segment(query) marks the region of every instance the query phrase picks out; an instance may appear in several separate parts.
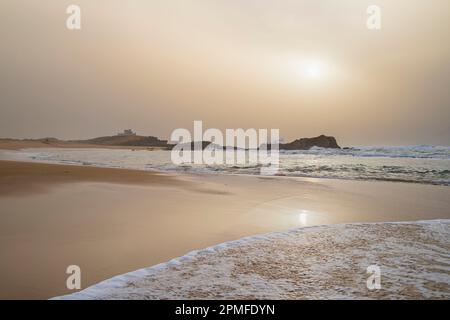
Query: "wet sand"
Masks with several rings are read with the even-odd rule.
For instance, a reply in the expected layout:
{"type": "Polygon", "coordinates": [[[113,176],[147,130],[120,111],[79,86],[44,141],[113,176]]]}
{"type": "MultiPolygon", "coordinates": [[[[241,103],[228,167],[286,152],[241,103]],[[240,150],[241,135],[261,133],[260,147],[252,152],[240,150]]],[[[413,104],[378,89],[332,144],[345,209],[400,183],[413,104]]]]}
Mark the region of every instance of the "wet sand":
{"type": "Polygon", "coordinates": [[[247,177],[243,176],[162,174],[128,170],[0,161],[0,298],[46,298],[73,292],[66,289],[66,266],[74,264],[81,266],[83,288],[113,276],[166,261],[194,250],[256,234],[284,230],[304,226],[353,222],[396,221],[450,218],[450,191],[449,187],[399,183],[327,180],[319,179],[247,177]]]}
{"type": "Polygon", "coordinates": [[[450,233],[450,220],[428,220],[419,222],[371,223],[341,224],[294,229],[287,232],[271,233],[224,243],[216,246],[194,251],[165,263],[113,277],[77,293],[59,297],[55,299],[103,299],[108,300],[115,299],[228,299],[288,300],[311,299],[381,299],[385,300],[410,299],[450,299],[449,259],[450,233]],[[369,266],[379,268],[379,289],[374,288],[374,282],[368,281],[373,290],[368,290],[367,281],[372,272],[366,272],[369,266]]]}

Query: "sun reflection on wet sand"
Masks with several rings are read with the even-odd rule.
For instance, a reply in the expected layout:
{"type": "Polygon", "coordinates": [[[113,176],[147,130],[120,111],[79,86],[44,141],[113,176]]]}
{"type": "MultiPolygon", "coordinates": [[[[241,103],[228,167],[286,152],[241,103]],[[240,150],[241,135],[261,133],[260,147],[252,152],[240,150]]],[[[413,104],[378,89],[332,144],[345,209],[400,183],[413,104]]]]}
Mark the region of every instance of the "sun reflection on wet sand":
{"type": "Polygon", "coordinates": [[[297,212],[297,218],[300,226],[304,227],[305,226],[311,226],[315,225],[326,224],[328,219],[327,219],[322,215],[316,212],[308,210],[302,209],[298,211],[297,212]]]}
{"type": "Polygon", "coordinates": [[[300,210],[300,213],[298,215],[298,219],[301,225],[303,226],[307,225],[308,215],[308,211],[306,210],[300,210]]]}

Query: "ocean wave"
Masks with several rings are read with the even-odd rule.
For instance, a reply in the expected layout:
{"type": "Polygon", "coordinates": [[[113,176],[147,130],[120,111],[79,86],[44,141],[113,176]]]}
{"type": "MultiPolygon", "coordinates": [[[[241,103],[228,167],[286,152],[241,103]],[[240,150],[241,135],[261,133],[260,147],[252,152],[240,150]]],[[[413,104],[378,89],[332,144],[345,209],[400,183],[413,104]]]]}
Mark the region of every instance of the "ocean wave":
{"type": "Polygon", "coordinates": [[[281,150],[280,153],[287,155],[297,154],[314,155],[328,155],[362,157],[379,157],[402,158],[412,158],[435,159],[450,159],[450,147],[442,146],[419,145],[417,146],[376,146],[354,147],[339,149],[333,149],[314,147],[308,150],[281,150]]]}
{"type": "MultiPolygon", "coordinates": [[[[432,184],[450,186],[450,159],[448,155],[450,148],[446,147],[422,146],[414,147],[365,147],[357,149],[328,149],[314,148],[304,151],[283,151],[279,158],[279,169],[274,176],[284,176],[339,179],[390,181],[432,184]]],[[[0,152],[0,158],[35,161],[42,162],[143,170],[156,170],[168,172],[182,172],[198,174],[220,174],[261,175],[262,164],[249,163],[241,165],[200,165],[188,163],[177,165],[173,164],[170,159],[170,151],[152,151],[142,150],[138,151],[111,149],[31,149],[22,151],[0,152]]]]}
{"type": "Polygon", "coordinates": [[[191,252],[186,255],[158,265],[114,277],[76,293],[58,297],[53,299],[328,299],[450,299],[450,278],[448,274],[450,263],[448,248],[450,244],[450,220],[433,220],[429,221],[407,222],[361,223],[308,227],[282,232],[254,236],[191,252]],[[368,290],[366,283],[368,277],[367,270],[368,265],[377,265],[381,272],[381,290],[368,290]]]}
{"type": "Polygon", "coordinates": [[[280,170],[280,174],[287,176],[315,178],[331,178],[340,179],[363,180],[392,181],[397,182],[422,183],[440,185],[450,185],[450,170],[442,168],[433,168],[416,166],[398,165],[376,165],[372,164],[368,165],[360,164],[341,164],[337,163],[332,165],[299,165],[284,167],[280,170]]]}

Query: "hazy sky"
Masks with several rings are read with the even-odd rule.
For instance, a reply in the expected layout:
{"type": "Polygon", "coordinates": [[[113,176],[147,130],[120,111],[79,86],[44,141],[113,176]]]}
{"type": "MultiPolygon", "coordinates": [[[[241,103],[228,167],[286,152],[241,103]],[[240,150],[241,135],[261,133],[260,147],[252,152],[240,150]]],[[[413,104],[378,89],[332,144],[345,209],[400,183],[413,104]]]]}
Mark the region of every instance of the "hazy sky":
{"type": "Polygon", "coordinates": [[[132,128],[140,134],[167,138],[176,127],[192,128],[193,120],[203,120],[205,127],[224,128],[278,128],[285,140],[321,134],[334,135],[342,145],[386,145],[431,144],[450,145],[450,0],[121,0],[76,0],[66,1],[44,0],[0,0],[0,137],[55,137],[73,139],[115,134],[119,129],[132,128]],[[66,29],[66,7],[71,4],[79,4],[82,11],[82,28],[79,32],[66,29]],[[382,29],[377,32],[366,28],[366,9],[373,3],[382,8],[382,29]]]}

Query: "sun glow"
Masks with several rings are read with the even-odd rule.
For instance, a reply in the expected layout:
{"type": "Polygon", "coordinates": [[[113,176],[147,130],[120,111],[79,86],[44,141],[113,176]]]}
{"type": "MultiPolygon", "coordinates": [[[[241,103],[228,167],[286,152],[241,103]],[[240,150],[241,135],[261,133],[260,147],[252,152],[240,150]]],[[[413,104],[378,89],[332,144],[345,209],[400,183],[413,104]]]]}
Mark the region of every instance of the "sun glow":
{"type": "Polygon", "coordinates": [[[332,58],[321,54],[317,54],[315,55],[285,55],[278,59],[279,65],[280,75],[288,84],[293,86],[296,90],[300,87],[314,90],[318,89],[333,88],[329,85],[342,85],[342,81],[348,78],[343,71],[342,67],[338,66],[332,58]]]}
{"type": "Polygon", "coordinates": [[[327,75],[328,71],[328,67],[327,66],[323,61],[317,60],[308,60],[301,63],[300,64],[300,68],[299,68],[302,75],[305,79],[312,80],[317,80],[324,79],[327,75]]]}
{"type": "Polygon", "coordinates": [[[299,79],[305,85],[310,85],[314,86],[328,82],[335,76],[335,67],[331,64],[329,60],[323,58],[318,56],[302,56],[292,56],[288,59],[286,59],[287,63],[287,70],[292,80],[292,77],[298,81],[299,79]]]}

